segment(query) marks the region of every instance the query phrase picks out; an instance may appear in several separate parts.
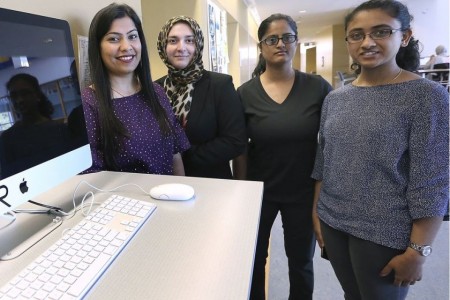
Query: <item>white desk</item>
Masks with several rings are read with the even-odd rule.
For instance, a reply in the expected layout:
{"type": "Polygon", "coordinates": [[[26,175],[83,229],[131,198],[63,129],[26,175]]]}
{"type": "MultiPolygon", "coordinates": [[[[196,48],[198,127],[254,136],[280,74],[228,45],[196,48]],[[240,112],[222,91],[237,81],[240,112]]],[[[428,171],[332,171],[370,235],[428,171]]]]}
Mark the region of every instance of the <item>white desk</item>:
{"type": "MultiPolygon", "coordinates": [[[[224,180],[200,178],[149,175],[125,173],[102,172],[100,173],[77,176],[36,200],[50,204],[57,204],[54,199],[66,199],[64,207],[68,208],[76,185],[82,178],[102,189],[114,188],[125,183],[137,183],[147,191],[154,185],[170,182],[178,182],[192,185],[196,192],[196,200],[184,202],[174,202],[153,200],[134,187],[121,188],[114,193],[152,202],[157,205],[157,209],[151,217],[91,291],[87,299],[194,299],[198,300],[231,299],[244,299],[248,298],[262,197],[263,184],[259,182],[224,180]]],[[[65,221],[62,225],[22,255],[12,261],[0,261],[0,287],[4,284],[55,241],[60,237],[63,229],[70,228],[83,217],[78,213],[73,219],[65,221]]],[[[12,236],[25,228],[29,229],[38,220],[48,220],[47,216],[21,214],[11,228],[0,232],[0,244],[4,252],[5,243],[11,244],[12,236]]],[[[76,198],[80,200],[85,191],[93,189],[83,185],[76,198]]],[[[109,193],[96,193],[96,199],[103,202],[109,193]]]]}

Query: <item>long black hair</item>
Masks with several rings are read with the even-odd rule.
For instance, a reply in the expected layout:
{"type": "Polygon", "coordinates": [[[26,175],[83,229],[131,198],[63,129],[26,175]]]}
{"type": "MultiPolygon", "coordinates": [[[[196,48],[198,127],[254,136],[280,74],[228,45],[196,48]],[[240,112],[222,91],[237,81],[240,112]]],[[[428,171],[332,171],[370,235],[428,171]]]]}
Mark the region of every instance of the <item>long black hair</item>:
{"type": "MultiPolygon", "coordinates": [[[[297,36],[298,32],[296,22],[289,16],[284,14],[276,13],[278,14],[273,14],[267,18],[262,21],[258,29],[258,36],[259,42],[258,46],[261,47],[261,41],[268,29],[270,25],[273,21],[281,20],[285,20],[297,36]]],[[[266,62],[261,53],[260,53],[258,62],[252,74],[252,77],[256,77],[260,75],[265,72],[266,68],[266,62]]]]}
{"type": "MultiPolygon", "coordinates": [[[[345,31],[347,31],[348,25],[360,11],[376,9],[380,9],[393,18],[397,19],[401,24],[401,31],[405,31],[411,28],[411,21],[413,20],[413,16],[409,12],[407,7],[399,1],[393,0],[370,0],[361,4],[346,16],[344,21],[345,31]]],[[[420,48],[419,41],[413,38],[412,36],[407,46],[400,48],[396,56],[397,65],[401,68],[410,71],[416,71],[420,64],[420,48]]],[[[351,66],[357,75],[360,73],[361,69],[360,65],[355,62],[351,66]]]]}
{"type": "Polygon", "coordinates": [[[161,130],[165,135],[170,135],[172,130],[165,111],[159,102],[153,86],[150,70],[149,56],[141,21],[135,11],[129,5],[112,3],[99,11],[94,17],[91,23],[89,31],[89,44],[88,51],[91,76],[98,104],[99,118],[100,128],[99,129],[101,150],[103,150],[106,168],[110,170],[117,170],[116,158],[124,139],[130,136],[123,125],[114,113],[112,103],[111,86],[107,69],[101,57],[101,41],[110,28],[114,20],[125,17],[129,17],[133,22],[138,32],[141,43],[141,60],[135,72],[141,86],[141,93],[143,93],[146,104],[150,107],[158,122],[161,130]]]}

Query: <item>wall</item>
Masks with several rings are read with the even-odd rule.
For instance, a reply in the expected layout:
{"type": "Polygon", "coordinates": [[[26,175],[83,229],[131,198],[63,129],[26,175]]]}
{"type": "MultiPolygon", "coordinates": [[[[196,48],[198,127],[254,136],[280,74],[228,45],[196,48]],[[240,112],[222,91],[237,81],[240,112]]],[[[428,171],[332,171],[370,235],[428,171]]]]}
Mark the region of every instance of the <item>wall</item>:
{"type": "Polygon", "coordinates": [[[229,68],[229,74],[231,74],[233,78],[233,82],[236,88],[244,82],[248,81],[251,77],[251,75],[256,65],[258,52],[255,41],[250,37],[248,32],[230,15],[228,13],[228,28],[229,68]]]}
{"type": "Polygon", "coordinates": [[[300,44],[297,44],[296,52],[295,53],[293,57],[292,65],[294,69],[300,70],[301,69],[301,65],[300,48],[300,44]]]}
{"type": "Polygon", "coordinates": [[[306,56],[305,54],[306,59],[305,63],[306,63],[304,71],[307,73],[317,73],[316,56],[317,58],[316,50],[316,46],[306,49],[306,56]]]}
{"type": "Polygon", "coordinates": [[[227,26],[227,33],[228,51],[229,61],[228,70],[229,74],[233,74],[233,79],[235,84],[240,82],[241,73],[240,70],[240,55],[241,57],[240,49],[240,45],[239,24],[228,13],[227,18],[228,23],[227,26]]]}
{"type": "Polygon", "coordinates": [[[257,32],[258,26],[245,5],[244,1],[240,0],[216,0],[215,2],[221,6],[224,9],[238,22],[241,29],[248,33],[251,38],[255,41],[258,40],[257,36],[257,32]]]}
{"type": "Polygon", "coordinates": [[[342,23],[337,25],[332,25],[323,30],[318,34],[316,44],[316,72],[323,77],[333,86],[335,85],[337,71],[345,72],[349,72],[349,56],[346,48],[344,27],[342,23]]]}
{"type": "Polygon", "coordinates": [[[320,75],[332,85],[334,75],[333,72],[333,40],[332,33],[333,35],[333,30],[332,26],[330,26],[318,33],[316,41],[316,72],[320,75]]]}
{"type": "Polygon", "coordinates": [[[421,53],[421,57],[427,57],[433,53],[437,45],[445,45],[450,52],[450,37],[449,0],[430,0],[426,1],[420,0],[410,0],[405,4],[407,4],[410,12],[414,18],[412,25],[413,33],[414,37],[418,39],[422,45],[423,49],[421,53]]]}
{"type": "MultiPolygon", "coordinates": [[[[347,48],[345,40],[345,33],[343,23],[338,25],[332,25],[333,45],[333,79],[334,79],[338,71],[345,73],[351,73],[349,59],[350,61],[350,56],[348,55],[347,48]]],[[[334,87],[335,80],[333,80],[332,84],[334,87]]]]}
{"type": "MultiPolygon", "coordinates": [[[[78,57],[77,40],[77,34],[87,36],[90,23],[97,11],[113,2],[112,0],[80,0],[74,1],[52,0],[1,0],[0,3],[1,7],[4,8],[42,15],[66,20],[69,22],[71,29],[72,39],[75,51],[75,56],[78,57]]],[[[129,5],[141,16],[141,0],[125,0],[127,1],[120,1],[129,5]]]]}

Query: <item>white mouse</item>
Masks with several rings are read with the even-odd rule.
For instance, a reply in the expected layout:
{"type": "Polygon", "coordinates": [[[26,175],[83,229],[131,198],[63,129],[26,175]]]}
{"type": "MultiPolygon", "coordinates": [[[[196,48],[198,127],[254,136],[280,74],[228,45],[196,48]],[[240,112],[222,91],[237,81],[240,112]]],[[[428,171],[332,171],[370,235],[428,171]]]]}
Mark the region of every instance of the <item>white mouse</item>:
{"type": "Polygon", "coordinates": [[[193,187],[185,184],[177,183],[166,183],[168,184],[163,184],[155,186],[156,187],[151,188],[150,192],[150,196],[155,199],[162,200],[183,201],[193,199],[195,193],[193,187]]]}

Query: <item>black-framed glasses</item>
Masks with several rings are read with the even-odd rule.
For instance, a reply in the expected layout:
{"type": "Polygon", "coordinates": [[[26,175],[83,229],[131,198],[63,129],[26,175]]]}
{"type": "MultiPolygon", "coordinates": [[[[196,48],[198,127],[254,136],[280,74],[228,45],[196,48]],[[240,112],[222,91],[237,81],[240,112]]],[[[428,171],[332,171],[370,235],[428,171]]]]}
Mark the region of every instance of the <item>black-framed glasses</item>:
{"type": "Polygon", "coordinates": [[[280,39],[285,44],[289,44],[293,43],[297,41],[297,35],[289,34],[285,34],[280,37],[273,35],[269,36],[263,40],[262,39],[259,43],[264,43],[269,46],[277,45],[280,39]]]}
{"type": "Polygon", "coordinates": [[[401,30],[401,28],[397,29],[390,29],[386,28],[384,29],[380,29],[373,31],[369,33],[359,32],[354,32],[348,35],[345,39],[348,43],[357,43],[362,42],[365,38],[367,36],[371,36],[369,37],[373,40],[378,40],[385,39],[389,37],[394,33],[401,30]]]}

